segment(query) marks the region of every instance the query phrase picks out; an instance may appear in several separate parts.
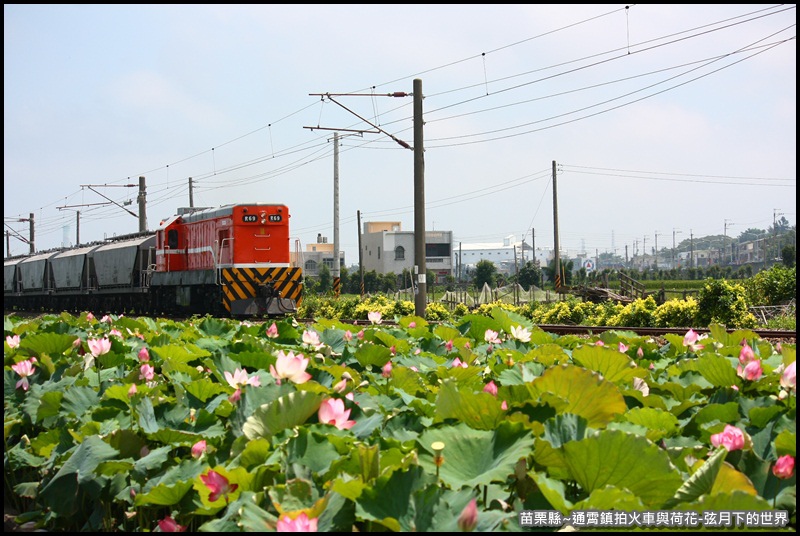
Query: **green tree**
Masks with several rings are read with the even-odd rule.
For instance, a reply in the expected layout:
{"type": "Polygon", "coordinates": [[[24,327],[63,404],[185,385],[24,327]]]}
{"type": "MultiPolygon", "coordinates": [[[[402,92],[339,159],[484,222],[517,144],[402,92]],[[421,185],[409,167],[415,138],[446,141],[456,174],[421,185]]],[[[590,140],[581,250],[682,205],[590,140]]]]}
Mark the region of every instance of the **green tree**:
{"type": "Polygon", "coordinates": [[[531,286],[539,284],[542,277],[542,270],[534,261],[527,261],[519,270],[518,279],[519,284],[522,285],[525,290],[529,290],[531,286]]]}
{"type": "Polygon", "coordinates": [[[318,287],[317,292],[321,294],[327,293],[332,290],[332,275],[330,270],[327,265],[321,263],[318,273],[318,287]]]}
{"type": "MultiPolygon", "coordinates": [[[[573,261],[571,260],[563,261],[565,260],[560,260],[562,274],[564,275],[564,281],[562,281],[562,286],[568,286],[572,284],[573,280],[573,261]]],[[[553,258],[543,270],[548,279],[555,285],[555,261],[553,258]]]]}
{"type": "Polygon", "coordinates": [[[789,267],[794,267],[796,262],[796,250],[795,246],[787,245],[782,248],[781,254],[783,265],[789,267]]]}
{"type": "Polygon", "coordinates": [[[479,261],[478,261],[475,267],[475,274],[474,281],[476,288],[481,289],[486,282],[491,287],[495,287],[497,278],[497,266],[492,262],[484,259],[479,261]]]}

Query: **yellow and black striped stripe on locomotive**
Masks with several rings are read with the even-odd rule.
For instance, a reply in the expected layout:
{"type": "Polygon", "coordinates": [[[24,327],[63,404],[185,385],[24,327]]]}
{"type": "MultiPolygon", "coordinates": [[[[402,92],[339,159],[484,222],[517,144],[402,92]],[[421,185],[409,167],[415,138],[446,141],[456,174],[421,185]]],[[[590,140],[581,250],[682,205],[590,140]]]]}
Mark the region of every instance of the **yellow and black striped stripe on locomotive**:
{"type": "Polygon", "coordinates": [[[295,267],[280,267],[278,268],[223,268],[220,275],[223,294],[223,305],[228,312],[232,312],[231,305],[234,301],[256,299],[259,295],[258,291],[260,287],[271,285],[274,290],[280,298],[294,300],[298,307],[302,301],[302,269],[295,267]]]}

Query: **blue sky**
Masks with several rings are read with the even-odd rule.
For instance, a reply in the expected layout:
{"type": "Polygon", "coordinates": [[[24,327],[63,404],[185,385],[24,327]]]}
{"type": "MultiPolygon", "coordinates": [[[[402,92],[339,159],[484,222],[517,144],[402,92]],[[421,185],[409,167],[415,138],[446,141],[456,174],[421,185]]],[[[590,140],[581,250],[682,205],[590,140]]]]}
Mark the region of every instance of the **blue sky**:
{"type": "Polygon", "coordinates": [[[796,223],[796,5],[459,5],[4,5],[4,220],[12,254],[27,253],[28,223],[19,221],[34,213],[37,251],[75,242],[78,210],[82,243],[138,231],[138,220],[87,186],[136,211],[136,188],[122,187],[146,176],[149,228],[189,203],[188,178],[193,178],[196,207],[245,202],[286,203],[291,208],[291,236],[304,248],[321,234],[333,242],[333,129],[342,129],[339,153],[340,241],[349,265],[357,262],[357,213],[365,221],[400,221],[404,230],[413,230],[413,153],[381,133],[344,133],[344,129],[371,130],[358,116],[413,146],[413,99],[386,97],[391,92],[412,92],[414,78],[423,81],[426,229],[453,231],[455,243],[496,242],[511,234],[551,249],[554,235],[552,162],[556,161],[560,243],[571,251],[604,252],[663,247],[694,237],[769,228],[776,214],[796,223]],[[337,103],[311,94],[331,94],[337,103]]]}

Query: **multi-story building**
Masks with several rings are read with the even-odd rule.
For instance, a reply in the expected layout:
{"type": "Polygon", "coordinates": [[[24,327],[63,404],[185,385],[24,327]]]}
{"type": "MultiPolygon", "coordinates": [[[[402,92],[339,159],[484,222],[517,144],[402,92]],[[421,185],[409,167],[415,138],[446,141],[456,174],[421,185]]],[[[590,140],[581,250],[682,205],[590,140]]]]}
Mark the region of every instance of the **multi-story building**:
{"type": "MultiPolygon", "coordinates": [[[[381,274],[394,273],[399,275],[405,270],[413,271],[415,264],[415,255],[414,232],[402,230],[401,222],[365,222],[361,239],[361,257],[365,271],[375,271],[381,274]]],[[[425,231],[425,261],[427,270],[436,274],[436,283],[444,283],[447,276],[453,276],[453,254],[452,231],[425,231]]]]}
{"type": "Polygon", "coordinates": [[[483,260],[488,260],[496,265],[499,273],[512,274],[527,261],[536,260],[541,266],[545,266],[553,257],[553,250],[538,249],[534,251],[532,247],[524,241],[516,241],[514,235],[508,235],[502,242],[492,243],[482,243],[460,244],[455,251],[456,264],[460,265],[462,272],[474,270],[477,263],[483,260]]]}
{"type": "MultiPolygon", "coordinates": [[[[319,270],[322,265],[327,266],[329,270],[334,271],[334,244],[328,242],[327,238],[318,233],[317,243],[307,244],[305,252],[296,251],[291,253],[291,262],[293,266],[302,267],[304,276],[308,276],[315,277],[319,275],[319,270]]],[[[345,266],[345,256],[344,251],[339,251],[339,257],[340,269],[345,266]]]]}

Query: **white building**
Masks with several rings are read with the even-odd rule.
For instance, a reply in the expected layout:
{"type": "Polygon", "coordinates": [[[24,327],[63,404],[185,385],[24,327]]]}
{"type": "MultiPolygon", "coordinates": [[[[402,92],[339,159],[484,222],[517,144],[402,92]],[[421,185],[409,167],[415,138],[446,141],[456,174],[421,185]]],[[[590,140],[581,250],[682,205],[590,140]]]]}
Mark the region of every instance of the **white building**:
{"type": "MultiPolygon", "coordinates": [[[[335,267],[334,260],[334,244],[328,242],[327,238],[318,233],[317,242],[306,245],[306,252],[295,251],[290,254],[292,266],[302,267],[304,276],[310,276],[315,277],[319,275],[319,270],[322,265],[326,265],[332,273],[335,267]]],[[[340,271],[345,265],[345,256],[344,251],[339,251],[340,271]]]]}
{"type": "MultiPolygon", "coordinates": [[[[361,256],[365,271],[374,271],[381,274],[393,273],[399,275],[405,270],[412,272],[415,264],[415,255],[414,232],[402,230],[400,222],[365,222],[361,242],[361,256]]],[[[425,261],[427,270],[433,271],[436,276],[436,283],[444,283],[446,277],[454,275],[453,266],[453,258],[452,231],[426,231],[425,242],[426,256],[425,261]]]]}
{"type": "Polygon", "coordinates": [[[516,241],[515,235],[509,235],[500,242],[492,243],[475,243],[458,245],[454,255],[456,266],[460,265],[462,270],[469,271],[474,270],[477,263],[483,260],[488,260],[496,265],[499,273],[512,274],[526,262],[534,260],[538,261],[540,266],[547,266],[548,262],[554,258],[553,251],[539,248],[534,251],[531,246],[524,241],[516,241]]]}

